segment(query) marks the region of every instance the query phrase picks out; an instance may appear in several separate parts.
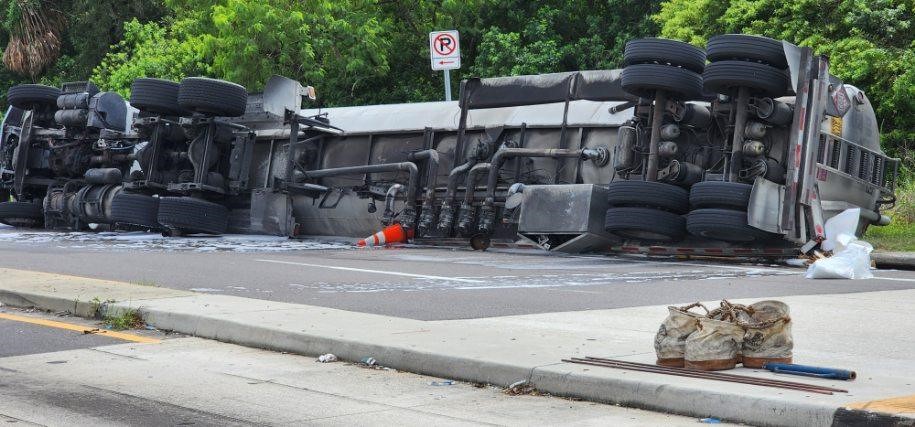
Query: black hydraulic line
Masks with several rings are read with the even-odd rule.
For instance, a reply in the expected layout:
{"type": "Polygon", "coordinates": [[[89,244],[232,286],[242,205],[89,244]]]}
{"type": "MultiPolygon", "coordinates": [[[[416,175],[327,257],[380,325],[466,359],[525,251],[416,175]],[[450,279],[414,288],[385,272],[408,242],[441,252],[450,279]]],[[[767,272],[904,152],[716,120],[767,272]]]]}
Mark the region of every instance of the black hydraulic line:
{"type": "Polygon", "coordinates": [[[489,171],[491,167],[491,163],[479,163],[472,167],[467,174],[465,185],[465,192],[464,199],[459,211],[458,220],[458,230],[462,233],[466,235],[472,234],[476,209],[473,205],[473,201],[477,182],[479,176],[489,171]]]}
{"type": "MultiPolygon", "coordinates": [[[[440,162],[440,156],[437,150],[431,148],[419,151],[408,154],[408,160],[415,162],[422,161],[426,161],[426,191],[422,198],[422,211],[417,228],[418,235],[424,235],[433,227],[434,215],[434,201],[438,178],[438,169],[440,162]]],[[[427,136],[429,144],[431,145],[431,133],[427,131],[427,136]]],[[[415,197],[415,195],[407,197],[415,197]]]]}
{"type": "Polygon", "coordinates": [[[451,203],[455,202],[457,189],[460,178],[472,168],[476,163],[476,159],[472,160],[469,160],[463,164],[452,169],[449,174],[446,193],[444,199],[444,203],[451,203]]]}
{"type": "Polygon", "coordinates": [[[440,161],[440,156],[437,150],[433,149],[420,150],[422,151],[413,152],[408,155],[408,160],[412,162],[426,161],[427,165],[427,178],[426,183],[427,189],[423,201],[425,206],[427,199],[429,204],[433,203],[438,174],[438,169],[440,161]]]}
{"type": "Polygon", "coordinates": [[[464,205],[468,205],[472,204],[474,196],[475,190],[479,175],[486,174],[490,172],[492,165],[491,163],[480,163],[473,166],[467,174],[465,185],[464,205]]]}

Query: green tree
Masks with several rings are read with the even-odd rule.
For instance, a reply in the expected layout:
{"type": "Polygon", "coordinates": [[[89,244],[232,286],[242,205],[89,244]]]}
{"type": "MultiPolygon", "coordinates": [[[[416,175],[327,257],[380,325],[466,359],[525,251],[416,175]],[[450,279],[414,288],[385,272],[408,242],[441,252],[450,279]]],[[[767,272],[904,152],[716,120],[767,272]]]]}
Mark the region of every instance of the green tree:
{"type": "Polygon", "coordinates": [[[162,24],[130,22],[125,27],[125,38],[112,48],[95,72],[94,77],[105,86],[126,94],[133,79],[150,76],[177,79],[189,75],[205,75],[234,81],[244,85],[251,91],[260,90],[270,74],[278,74],[316,84],[334,100],[344,100],[350,88],[362,76],[387,73],[390,46],[384,36],[387,23],[378,17],[373,3],[366,0],[303,2],[292,0],[222,0],[216,1],[182,0],[168,0],[166,4],[172,13],[162,24]]]}
{"type": "Polygon", "coordinates": [[[702,46],[711,35],[727,33],[741,33],[756,34],[782,39],[813,48],[818,53],[828,55],[832,73],[849,83],[864,89],[875,106],[884,139],[884,145],[890,152],[904,157],[911,166],[912,159],[910,143],[915,135],[915,30],[913,26],[913,12],[915,5],[912,0],[838,0],[827,5],[813,0],[797,0],[789,2],[773,0],[667,0],[655,18],[661,29],[660,34],[664,37],[678,39],[702,46]]]}
{"type": "Polygon", "coordinates": [[[657,27],[650,17],[659,10],[660,1],[612,0],[599,1],[589,0],[558,1],[554,0],[531,2],[520,0],[500,2],[485,9],[490,25],[483,34],[478,55],[471,70],[475,75],[484,76],[530,74],[588,69],[616,68],[620,65],[624,46],[627,40],[656,34],[657,27]]]}

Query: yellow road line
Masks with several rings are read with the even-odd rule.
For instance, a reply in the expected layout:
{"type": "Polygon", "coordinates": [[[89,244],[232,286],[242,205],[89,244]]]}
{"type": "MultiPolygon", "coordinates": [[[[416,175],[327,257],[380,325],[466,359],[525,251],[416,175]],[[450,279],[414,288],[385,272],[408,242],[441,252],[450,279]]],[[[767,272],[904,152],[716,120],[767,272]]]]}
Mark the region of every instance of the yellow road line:
{"type": "Polygon", "coordinates": [[[44,326],[74,331],[89,334],[96,334],[133,342],[142,343],[159,343],[160,339],[151,338],[132,334],[113,331],[102,329],[97,329],[75,324],[61,322],[32,317],[22,316],[6,313],[0,313],[0,319],[3,319],[28,323],[44,326]]]}
{"type": "Polygon", "coordinates": [[[915,395],[906,396],[880,400],[853,403],[846,406],[851,409],[859,409],[892,414],[915,413],[915,395]]]}

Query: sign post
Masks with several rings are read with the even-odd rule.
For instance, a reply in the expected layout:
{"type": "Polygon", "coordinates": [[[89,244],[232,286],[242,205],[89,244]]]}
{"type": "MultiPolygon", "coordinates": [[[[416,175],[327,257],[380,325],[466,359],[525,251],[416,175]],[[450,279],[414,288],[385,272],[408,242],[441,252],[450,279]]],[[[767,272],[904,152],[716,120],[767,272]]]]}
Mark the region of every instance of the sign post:
{"type": "Polygon", "coordinates": [[[446,101],[452,101],[451,93],[450,70],[460,68],[461,64],[459,38],[459,34],[457,30],[450,30],[448,31],[440,31],[430,32],[429,36],[430,50],[430,55],[432,70],[444,72],[445,95],[446,101]]]}

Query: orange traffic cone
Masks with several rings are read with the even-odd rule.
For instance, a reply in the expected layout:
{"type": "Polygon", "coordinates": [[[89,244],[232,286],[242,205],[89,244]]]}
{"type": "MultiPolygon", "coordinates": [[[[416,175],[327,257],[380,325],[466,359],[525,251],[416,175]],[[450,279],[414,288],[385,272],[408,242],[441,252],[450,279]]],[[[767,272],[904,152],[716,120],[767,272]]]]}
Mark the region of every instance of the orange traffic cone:
{"type": "Polygon", "coordinates": [[[412,229],[406,229],[400,224],[393,224],[376,233],[375,234],[357,242],[357,246],[361,247],[380,246],[397,243],[406,243],[409,239],[413,237],[413,233],[412,229]]]}

